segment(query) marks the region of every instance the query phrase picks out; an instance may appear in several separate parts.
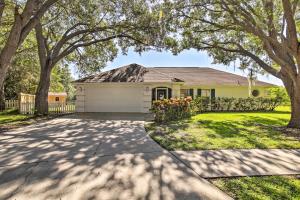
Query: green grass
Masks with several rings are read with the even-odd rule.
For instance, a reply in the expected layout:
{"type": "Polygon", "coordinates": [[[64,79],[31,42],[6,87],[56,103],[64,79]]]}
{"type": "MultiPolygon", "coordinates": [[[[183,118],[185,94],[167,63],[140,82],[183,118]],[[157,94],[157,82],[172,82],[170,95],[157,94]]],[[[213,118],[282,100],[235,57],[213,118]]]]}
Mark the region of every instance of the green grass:
{"type": "MultiPolygon", "coordinates": [[[[259,148],[263,149],[272,148],[300,148],[300,143],[299,138],[292,137],[284,133],[285,129],[283,128],[287,123],[290,117],[290,113],[287,107],[280,107],[279,109],[273,112],[251,112],[245,113],[241,112],[221,113],[205,113],[196,115],[190,119],[174,121],[161,125],[155,123],[146,125],[146,128],[152,138],[165,148],[169,150],[193,150],[216,149],[244,149],[259,148]]],[[[300,135],[300,132],[296,133],[300,135]]]]}
{"type": "Polygon", "coordinates": [[[19,114],[16,110],[7,110],[9,111],[0,112],[0,126],[3,125],[11,124],[23,121],[27,119],[32,118],[32,116],[28,115],[23,115],[19,114]]]}
{"type": "Polygon", "coordinates": [[[300,180],[293,176],[268,176],[264,177],[252,177],[230,178],[224,178],[212,180],[215,185],[235,199],[248,200],[299,200],[300,198],[300,180]]]}

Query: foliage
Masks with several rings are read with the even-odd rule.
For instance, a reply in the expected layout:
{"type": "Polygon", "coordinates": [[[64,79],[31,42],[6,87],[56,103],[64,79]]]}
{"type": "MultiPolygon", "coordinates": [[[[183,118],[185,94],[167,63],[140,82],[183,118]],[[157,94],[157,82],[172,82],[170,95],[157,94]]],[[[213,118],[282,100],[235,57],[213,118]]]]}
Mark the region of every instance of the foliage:
{"type": "Polygon", "coordinates": [[[273,98],[278,98],[278,97],[282,99],[282,104],[286,105],[290,105],[290,100],[288,95],[287,92],[284,87],[277,86],[279,87],[273,87],[269,89],[268,89],[267,93],[268,92],[270,97],[273,98]]]}
{"type": "Polygon", "coordinates": [[[287,127],[300,128],[300,115],[297,114],[300,108],[300,58],[299,39],[299,24],[300,20],[299,15],[300,11],[299,7],[300,3],[298,0],[266,0],[262,1],[252,0],[243,1],[239,0],[184,0],[177,0],[173,1],[168,1],[164,4],[165,16],[166,19],[171,19],[172,23],[168,27],[170,34],[173,34],[173,39],[167,39],[164,44],[176,54],[184,50],[193,48],[200,51],[207,51],[209,55],[213,57],[214,63],[221,63],[227,65],[238,63],[239,68],[250,72],[264,73],[266,72],[282,80],[287,91],[291,99],[292,110],[291,119],[287,127]]]}
{"type": "Polygon", "coordinates": [[[36,47],[36,42],[33,34],[30,34],[24,42],[16,54],[13,59],[5,80],[4,85],[5,99],[17,99],[19,93],[23,93],[34,94],[36,90],[39,79],[39,75],[40,71],[38,63],[38,59],[36,47]]]}
{"type": "Polygon", "coordinates": [[[213,179],[212,181],[215,185],[235,199],[260,200],[266,200],[273,199],[280,200],[295,199],[293,200],[299,199],[300,195],[300,181],[297,177],[293,176],[267,176],[263,177],[262,176],[258,177],[249,177],[227,178],[213,179]]]}
{"type": "Polygon", "coordinates": [[[228,112],[216,113],[212,112],[208,113],[203,113],[190,117],[192,118],[171,121],[164,124],[158,123],[147,124],[146,128],[151,137],[160,144],[160,145],[169,150],[195,150],[218,149],[251,149],[255,148],[264,149],[272,148],[295,149],[300,148],[299,135],[300,131],[290,132],[283,127],[288,123],[290,112],[286,111],[290,108],[280,108],[280,111],[264,112],[228,112]]]}
{"type": "Polygon", "coordinates": [[[174,98],[170,98],[172,99],[167,99],[154,101],[152,107],[152,111],[155,115],[155,121],[158,122],[168,122],[166,121],[181,119],[189,117],[193,114],[193,109],[192,98],[179,98],[181,99],[174,98]]]}
{"type": "Polygon", "coordinates": [[[68,100],[72,100],[74,98],[75,94],[75,89],[72,83],[73,79],[68,65],[56,65],[52,71],[51,76],[51,82],[49,91],[52,92],[66,92],[68,95],[68,100]]]}
{"type": "MultiPolygon", "coordinates": [[[[60,61],[74,64],[80,76],[85,76],[99,71],[110,61],[114,59],[119,51],[125,54],[129,47],[134,47],[135,52],[140,52],[161,46],[161,38],[165,35],[161,31],[158,8],[155,1],[133,0],[120,0],[116,1],[106,0],[83,1],[79,0],[66,0],[56,3],[45,15],[41,21],[42,37],[37,36],[38,42],[41,38],[44,42],[38,47],[43,49],[42,44],[46,48],[44,57],[52,58],[51,67],[60,61]]],[[[37,32],[40,29],[36,28],[37,32]]]]}
{"type": "Polygon", "coordinates": [[[274,98],[265,98],[261,97],[255,98],[237,98],[219,97],[211,99],[208,97],[197,97],[194,101],[198,112],[217,111],[272,111],[278,106],[282,103],[282,98],[278,96],[274,98]]]}

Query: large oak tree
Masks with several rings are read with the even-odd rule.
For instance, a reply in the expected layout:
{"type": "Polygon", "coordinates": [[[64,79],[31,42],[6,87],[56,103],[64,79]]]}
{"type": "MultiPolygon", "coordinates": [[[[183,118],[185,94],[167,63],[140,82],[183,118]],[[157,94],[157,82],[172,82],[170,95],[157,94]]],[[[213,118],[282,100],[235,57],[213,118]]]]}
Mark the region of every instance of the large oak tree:
{"type": "Polygon", "coordinates": [[[300,62],[299,31],[297,27],[300,21],[299,0],[185,0],[166,4],[166,9],[171,8],[166,14],[166,19],[169,12],[174,20],[173,29],[177,30],[180,34],[172,41],[168,41],[168,46],[172,48],[175,52],[190,48],[194,48],[198,50],[207,50],[216,62],[228,64],[234,61],[238,60],[241,66],[248,68],[260,68],[272,75],[282,80],[291,100],[291,119],[287,127],[300,128],[300,62]],[[180,39],[180,46],[176,45],[180,39]]]}
{"type": "Polygon", "coordinates": [[[136,0],[88,0],[86,1],[76,0],[70,1],[62,1],[53,6],[35,27],[36,36],[41,70],[40,79],[36,94],[36,101],[35,105],[37,114],[48,114],[48,105],[47,98],[49,89],[51,72],[55,65],[60,62],[72,62],[77,64],[79,71],[87,73],[91,71],[97,71],[117,55],[118,50],[126,53],[129,47],[134,47],[135,51],[140,52],[152,47],[159,48],[161,39],[163,36],[159,14],[159,7],[155,7],[154,1],[136,0]]]}
{"type": "Polygon", "coordinates": [[[4,81],[9,67],[13,57],[20,46],[24,41],[27,36],[36,25],[40,19],[44,14],[57,0],[29,0],[25,1],[11,0],[0,0],[0,27],[1,31],[0,48],[0,108],[4,108],[4,81]]]}

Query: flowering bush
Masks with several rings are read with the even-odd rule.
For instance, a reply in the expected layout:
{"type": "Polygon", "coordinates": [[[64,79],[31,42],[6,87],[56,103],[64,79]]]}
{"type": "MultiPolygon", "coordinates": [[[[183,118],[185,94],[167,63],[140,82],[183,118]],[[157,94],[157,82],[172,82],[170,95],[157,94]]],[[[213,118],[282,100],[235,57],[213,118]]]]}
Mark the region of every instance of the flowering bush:
{"type": "Polygon", "coordinates": [[[152,107],[152,111],[155,115],[155,121],[158,122],[164,122],[178,119],[182,119],[188,117],[190,117],[194,112],[194,108],[191,96],[186,98],[175,98],[160,100],[154,101],[152,107]]]}

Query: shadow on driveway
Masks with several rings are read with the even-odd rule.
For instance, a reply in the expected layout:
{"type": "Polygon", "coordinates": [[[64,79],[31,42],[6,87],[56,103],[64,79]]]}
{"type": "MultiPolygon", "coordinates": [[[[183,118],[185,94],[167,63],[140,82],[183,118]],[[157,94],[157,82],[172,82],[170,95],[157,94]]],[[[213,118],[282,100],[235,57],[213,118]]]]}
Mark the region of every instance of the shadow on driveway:
{"type": "Polygon", "coordinates": [[[192,171],[153,141],[145,132],[143,122],[136,119],[108,119],[101,116],[86,114],[80,114],[56,119],[0,134],[0,199],[111,199],[230,199],[229,197],[192,171]]]}

